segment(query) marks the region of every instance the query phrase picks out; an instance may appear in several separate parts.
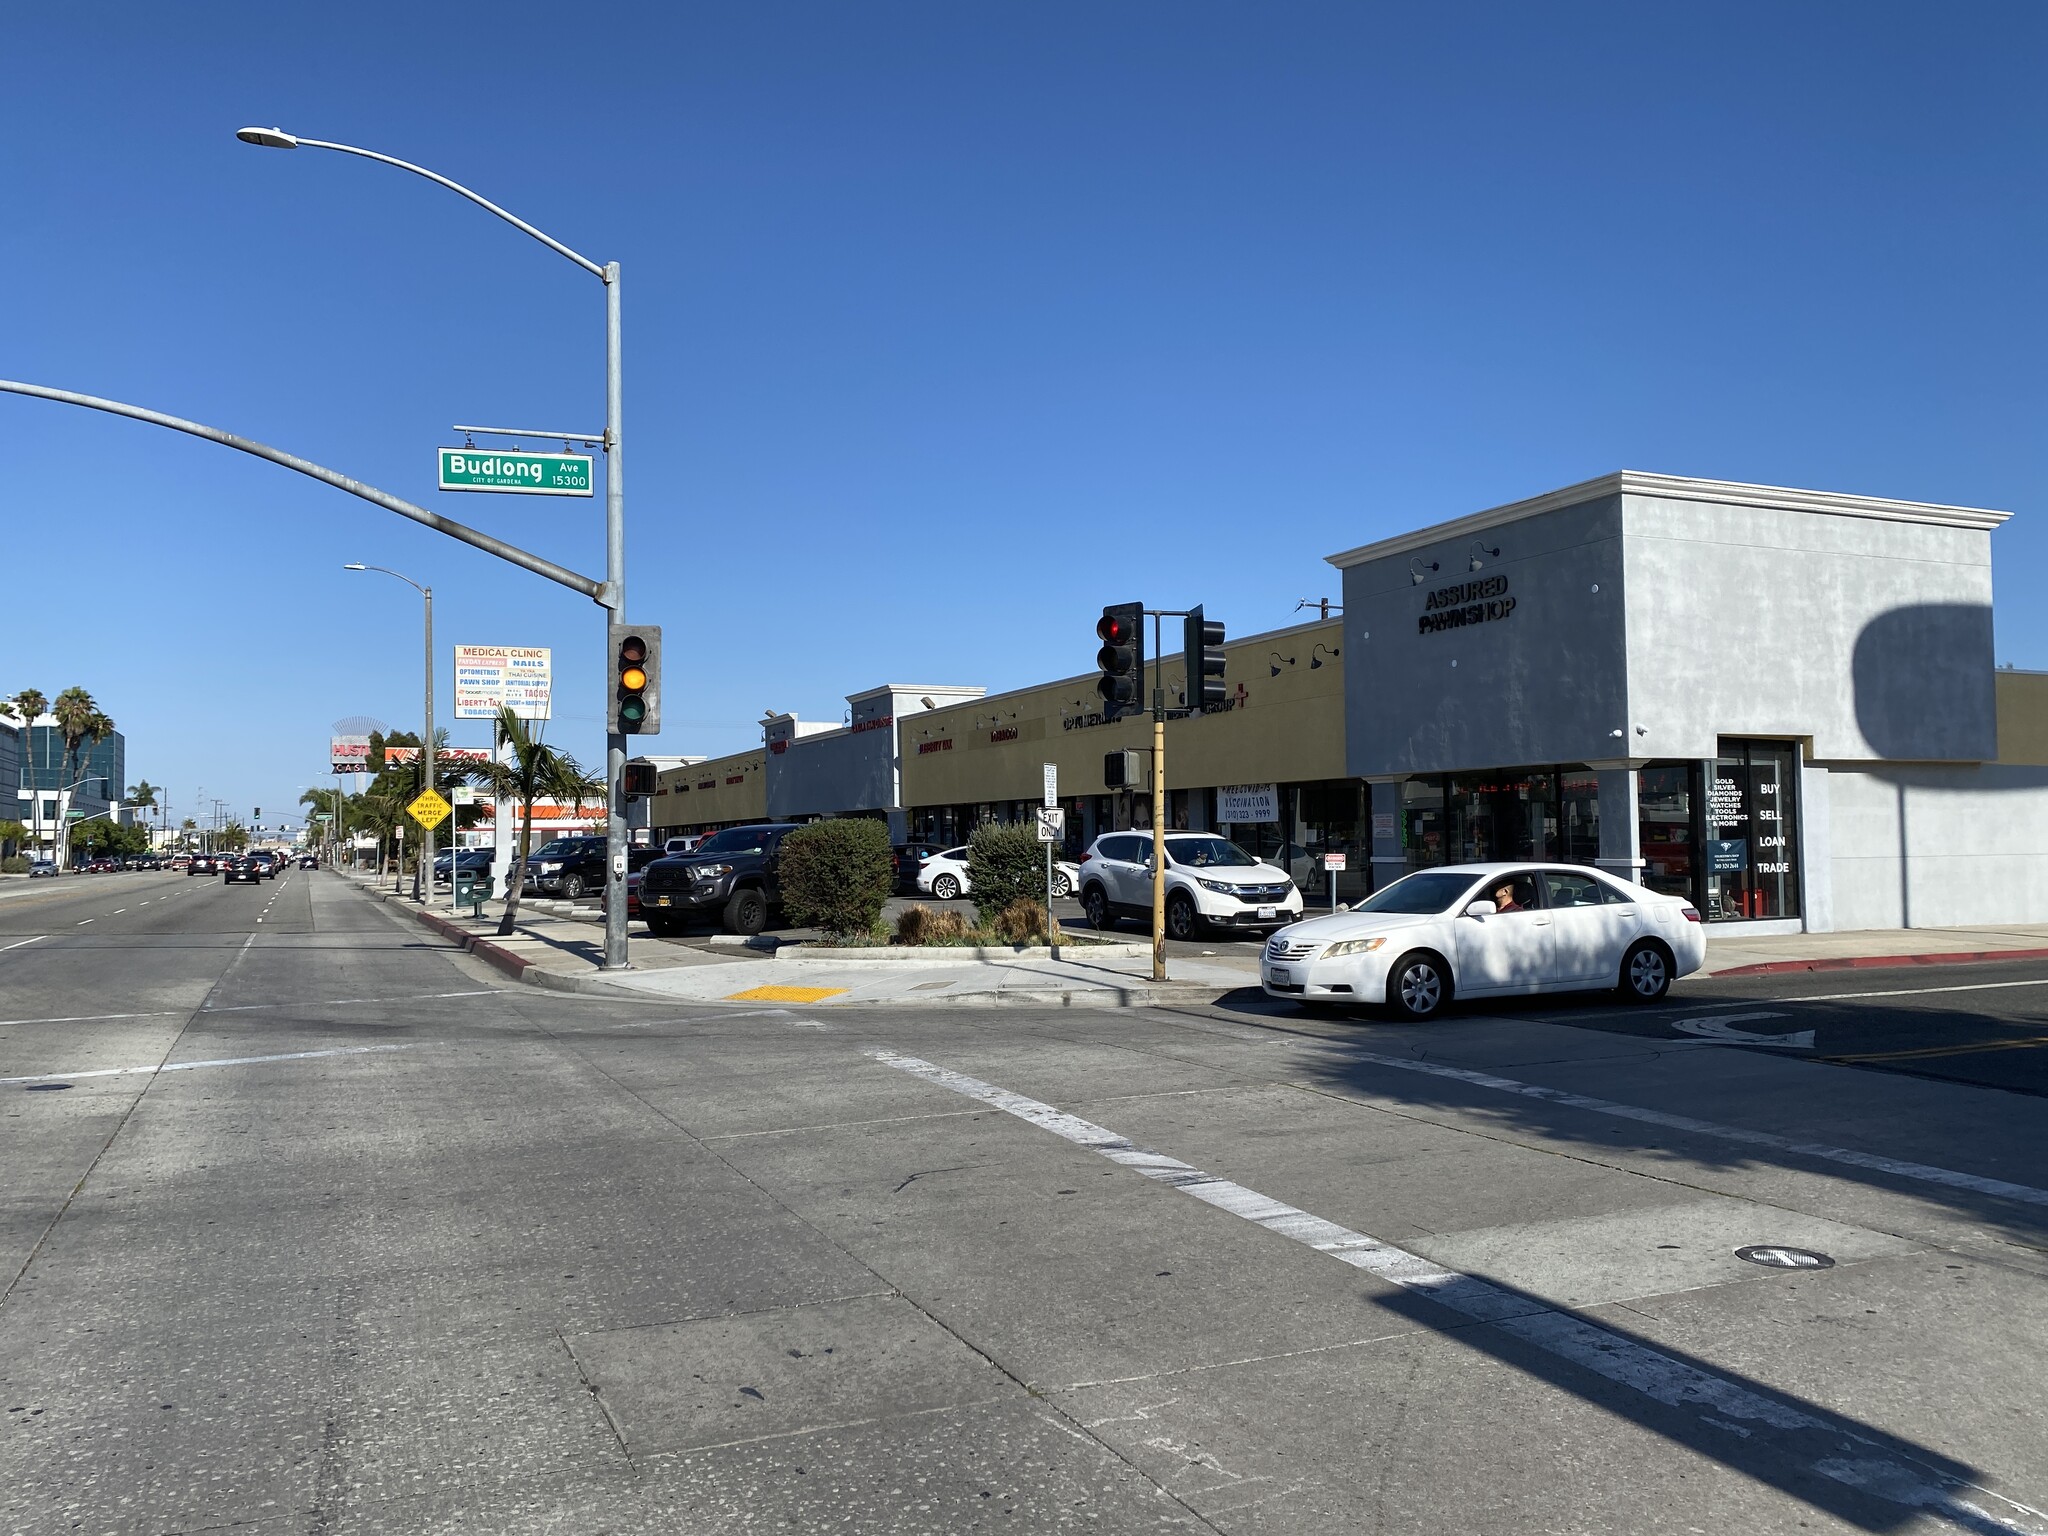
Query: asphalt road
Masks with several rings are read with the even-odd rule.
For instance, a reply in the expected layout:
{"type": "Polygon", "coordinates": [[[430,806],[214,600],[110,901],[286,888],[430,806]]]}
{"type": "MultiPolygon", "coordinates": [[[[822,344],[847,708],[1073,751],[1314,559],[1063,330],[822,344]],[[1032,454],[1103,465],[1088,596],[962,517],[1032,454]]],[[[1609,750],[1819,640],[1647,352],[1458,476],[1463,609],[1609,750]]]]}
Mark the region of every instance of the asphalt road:
{"type": "Polygon", "coordinates": [[[2035,1080],[1981,1086],[1970,1058],[2035,1059],[2027,1045],[1874,1064],[1886,1051],[2044,1033],[2039,970],[2013,965],[1688,984],[1658,1011],[1573,1001],[1459,1013],[1432,1026],[1300,1014],[1249,996],[1190,1010],[747,1009],[615,1003],[515,987],[329,875],[293,872],[259,888],[155,875],[91,877],[0,906],[0,1532],[1373,1531],[1377,1532],[2048,1531],[2048,1142],[2035,1080]],[[1734,1039],[1815,1030],[1812,1048],[1734,1039]]]}

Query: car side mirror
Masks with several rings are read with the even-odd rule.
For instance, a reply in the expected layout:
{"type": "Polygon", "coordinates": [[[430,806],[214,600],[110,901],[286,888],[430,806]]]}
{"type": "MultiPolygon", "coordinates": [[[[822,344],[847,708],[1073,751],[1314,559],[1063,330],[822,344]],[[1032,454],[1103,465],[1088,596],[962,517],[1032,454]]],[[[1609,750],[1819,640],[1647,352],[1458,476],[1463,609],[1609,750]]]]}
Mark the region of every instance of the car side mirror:
{"type": "Polygon", "coordinates": [[[1471,901],[1465,909],[1464,915],[1476,918],[1483,918],[1496,915],[1498,911],[1497,903],[1489,899],[1471,901]]]}

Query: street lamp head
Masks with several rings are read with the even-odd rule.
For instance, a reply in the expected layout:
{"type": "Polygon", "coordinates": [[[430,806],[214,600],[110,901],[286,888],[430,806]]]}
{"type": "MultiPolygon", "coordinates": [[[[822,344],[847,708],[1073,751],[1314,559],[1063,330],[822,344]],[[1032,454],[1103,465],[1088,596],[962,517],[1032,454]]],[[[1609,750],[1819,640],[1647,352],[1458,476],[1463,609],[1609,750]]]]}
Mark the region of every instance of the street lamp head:
{"type": "Polygon", "coordinates": [[[352,571],[363,571],[368,568],[362,563],[348,563],[344,565],[344,569],[352,571]]]}
{"type": "Polygon", "coordinates": [[[251,126],[238,129],[235,136],[244,143],[264,147],[291,149],[299,146],[299,139],[275,127],[263,128],[251,126]]]}

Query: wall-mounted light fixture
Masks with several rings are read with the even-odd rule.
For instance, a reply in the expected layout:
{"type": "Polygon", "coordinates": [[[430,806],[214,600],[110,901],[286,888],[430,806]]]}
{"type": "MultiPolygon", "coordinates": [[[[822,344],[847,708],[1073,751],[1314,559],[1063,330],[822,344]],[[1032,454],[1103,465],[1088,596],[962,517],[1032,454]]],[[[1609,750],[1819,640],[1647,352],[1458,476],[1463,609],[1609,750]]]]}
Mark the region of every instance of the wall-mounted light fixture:
{"type": "Polygon", "coordinates": [[[1422,562],[1420,556],[1413,556],[1408,564],[1411,577],[1411,584],[1420,585],[1425,579],[1425,572],[1437,572],[1440,568],[1437,561],[1422,562]]]}
{"type": "Polygon", "coordinates": [[[1341,657],[1341,651],[1319,642],[1313,647],[1310,665],[1311,670],[1319,669],[1325,664],[1317,653],[1325,652],[1333,659],[1341,657]]]}
{"type": "Polygon", "coordinates": [[[923,708],[929,710],[936,707],[935,701],[930,696],[922,696],[919,701],[923,708]]]}
{"type": "Polygon", "coordinates": [[[1475,572],[1481,569],[1488,558],[1497,559],[1500,555],[1500,549],[1496,547],[1489,547],[1475,538],[1469,552],[1468,570],[1475,572]]]}
{"type": "Polygon", "coordinates": [[[1283,663],[1288,667],[1296,666],[1296,658],[1283,656],[1279,652],[1275,651],[1270,653],[1272,660],[1270,667],[1271,676],[1276,677],[1280,675],[1282,667],[1279,663],[1283,663]]]}

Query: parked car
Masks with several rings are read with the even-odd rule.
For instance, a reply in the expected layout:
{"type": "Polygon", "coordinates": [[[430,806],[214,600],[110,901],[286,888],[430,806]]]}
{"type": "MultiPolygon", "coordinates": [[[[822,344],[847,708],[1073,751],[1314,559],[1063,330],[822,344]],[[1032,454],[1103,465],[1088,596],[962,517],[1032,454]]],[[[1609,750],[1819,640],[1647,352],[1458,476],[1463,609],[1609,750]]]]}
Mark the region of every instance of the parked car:
{"type": "Polygon", "coordinates": [[[475,875],[488,875],[494,871],[495,850],[478,848],[443,852],[437,855],[434,865],[434,878],[437,884],[448,884],[457,870],[475,875]]]}
{"type": "Polygon", "coordinates": [[[1056,898],[1070,896],[1079,886],[1080,868],[1078,864],[1062,859],[1054,860],[1050,895],[1056,898]]]}
{"type": "Polygon", "coordinates": [[[57,877],[58,867],[54,860],[46,857],[39,857],[32,860],[29,871],[29,878],[57,877]]]}
{"type": "MultiPolygon", "coordinates": [[[[1269,931],[1296,921],[1302,913],[1302,894],[1284,870],[1261,861],[1217,833],[1172,832],[1165,835],[1166,877],[1165,925],[1168,936],[1181,941],[1196,938],[1204,928],[1269,931]]],[[[1152,900],[1152,833],[1126,830],[1097,837],[1078,868],[1081,898],[1093,927],[1106,930],[1122,917],[1149,919],[1152,900]]]]}
{"type": "Polygon", "coordinates": [[[710,835],[689,856],[657,858],[647,866],[640,890],[643,913],[652,934],[661,935],[677,931],[688,916],[717,912],[728,932],[749,935],[761,932],[780,905],[779,848],[796,823],[771,823],[726,829],[710,835]]]}
{"type": "Polygon", "coordinates": [[[952,900],[968,894],[971,889],[968,867],[969,848],[962,846],[932,853],[920,862],[914,880],[914,886],[919,893],[930,895],[940,900],[952,900]]]}
{"type": "MultiPolygon", "coordinates": [[[[634,846],[628,848],[628,872],[626,878],[627,902],[627,916],[629,921],[642,916],[641,891],[646,868],[657,860],[667,856],[663,850],[649,846],[634,846]]],[[[600,905],[608,910],[609,885],[606,885],[600,905]]]]}
{"type": "Polygon", "coordinates": [[[1261,957],[1262,986],[1268,994],[1306,1003],[1384,1003],[1412,1020],[1434,1017],[1452,998],[1611,988],[1629,1000],[1648,1003],[1663,998],[1672,980],[1701,968],[1707,947],[1701,916],[1688,900],[1651,891],[1579,865],[1487,863],[1418,870],[1384,888],[1350,911],[1299,922],[1273,936],[1261,957]]]}
{"type": "Polygon", "coordinates": [[[244,883],[259,885],[264,877],[261,866],[253,856],[233,856],[222,861],[223,884],[244,883]]]}
{"type": "Polygon", "coordinates": [[[673,837],[666,840],[663,846],[663,854],[673,856],[693,852],[704,840],[704,835],[673,837]]]}
{"type": "Polygon", "coordinates": [[[606,837],[584,835],[552,839],[530,855],[527,862],[525,881],[528,889],[573,900],[602,889],[605,881],[607,842],[606,837]]]}
{"type": "Polygon", "coordinates": [[[925,862],[932,856],[942,850],[943,845],[931,842],[911,842],[892,846],[892,863],[898,892],[912,893],[918,890],[918,876],[925,862]]]}

